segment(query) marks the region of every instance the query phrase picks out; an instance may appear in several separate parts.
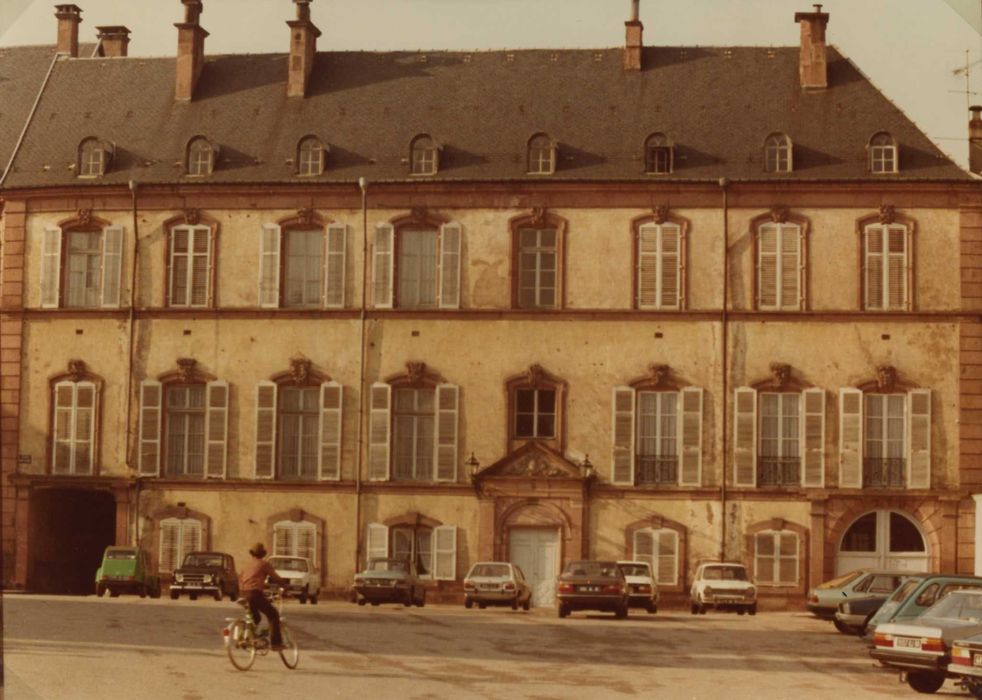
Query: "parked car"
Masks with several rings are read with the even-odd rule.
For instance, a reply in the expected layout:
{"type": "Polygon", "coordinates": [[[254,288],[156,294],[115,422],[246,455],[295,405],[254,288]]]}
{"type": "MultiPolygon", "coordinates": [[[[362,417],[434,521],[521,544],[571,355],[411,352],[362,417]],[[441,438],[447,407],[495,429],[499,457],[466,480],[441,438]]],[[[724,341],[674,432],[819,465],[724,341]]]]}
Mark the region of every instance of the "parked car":
{"type": "Polygon", "coordinates": [[[425,604],[425,586],[418,580],[416,564],[412,560],[396,558],[374,558],[369,561],[367,569],[355,575],[353,587],[358,605],[369,603],[375,607],[384,602],[401,603],[407,607],[414,605],[422,608],[425,604]]]}
{"type": "Polygon", "coordinates": [[[809,591],[806,604],[808,610],[818,617],[833,619],[840,603],[850,600],[878,594],[888,595],[898,588],[901,581],[910,572],[903,572],[867,569],[859,569],[818,585],[809,591]]]}
{"type": "Polygon", "coordinates": [[[232,601],[238,597],[238,580],[233,557],[223,552],[201,551],[188,553],[179,568],[174,571],[169,591],[170,599],[177,599],[186,592],[191,600],[196,600],[199,594],[208,594],[220,601],[226,594],[232,601]]]}
{"type": "Polygon", "coordinates": [[[948,674],[956,678],[962,686],[975,698],[982,699],[982,635],[976,635],[966,639],[953,641],[951,649],[950,662],[947,668],[948,674]]]}
{"type": "Polygon", "coordinates": [[[140,547],[116,546],[108,546],[104,552],[102,562],[95,575],[95,595],[102,597],[107,591],[111,597],[117,597],[122,593],[136,593],[142,598],[148,596],[159,599],[161,592],[160,577],[153,573],[148,553],[140,547]]]}
{"type": "Polygon", "coordinates": [[[846,634],[862,636],[865,632],[868,622],[890,596],[886,595],[876,595],[847,601],[840,604],[834,616],[834,625],[839,632],[846,634]]]}
{"type": "Polygon", "coordinates": [[[618,565],[624,574],[628,585],[629,596],[628,601],[630,607],[642,607],[651,615],[657,612],[659,592],[650,566],[647,562],[631,561],[617,561],[618,565]]]}
{"type": "Polygon", "coordinates": [[[557,600],[558,616],[562,618],[567,617],[573,610],[596,610],[612,612],[619,618],[627,618],[629,605],[627,581],[621,569],[615,561],[580,560],[569,562],[557,580],[557,600]]]}
{"type": "Polygon", "coordinates": [[[940,689],[948,675],[947,670],[950,659],[950,647],[955,640],[982,633],[982,590],[976,589],[954,590],[939,600],[915,620],[882,624],[876,630],[870,655],[886,667],[902,671],[909,686],[917,692],[932,693],[940,689]]]}
{"type": "Polygon", "coordinates": [[[469,609],[476,603],[481,610],[489,605],[496,606],[510,605],[516,611],[520,605],[524,610],[529,611],[532,591],[519,566],[505,562],[478,562],[473,565],[464,580],[463,585],[465,597],[464,606],[469,609]]]}
{"type": "Polygon", "coordinates": [[[934,574],[924,574],[911,577],[885,602],[869,621],[866,627],[865,637],[868,643],[872,646],[873,636],[879,626],[891,622],[908,622],[917,618],[936,602],[952,591],[964,589],[982,589],[982,578],[968,575],[934,574]]]}
{"type": "Polygon", "coordinates": [[[278,575],[288,580],[290,584],[283,589],[283,596],[296,596],[301,604],[305,604],[308,600],[313,604],[317,604],[320,591],[320,579],[319,572],[307,557],[277,555],[269,558],[269,562],[278,575]]]}
{"type": "Polygon", "coordinates": [[[756,587],[749,579],[745,567],[740,563],[708,562],[698,566],[690,591],[691,614],[704,614],[708,608],[715,608],[719,610],[735,610],[740,614],[748,613],[755,616],[757,609],[756,587]]]}

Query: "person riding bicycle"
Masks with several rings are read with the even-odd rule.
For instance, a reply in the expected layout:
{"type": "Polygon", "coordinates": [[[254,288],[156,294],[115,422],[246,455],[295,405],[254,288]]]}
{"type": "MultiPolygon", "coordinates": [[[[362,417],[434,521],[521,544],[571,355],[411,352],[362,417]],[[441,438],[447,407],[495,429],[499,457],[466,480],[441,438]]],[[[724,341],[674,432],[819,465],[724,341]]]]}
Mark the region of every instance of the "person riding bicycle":
{"type": "Polygon", "coordinates": [[[252,557],[242,568],[239,578],[239,586],[240,596],[247,601],[255,624],[258,626],[262,618],[262,613],[266,614],[269,620],[271,633],[270,643],[273,650],[283,649],[279,615],[276,609],[264,594],[264,586],[267,579],[282,586],[288,586],[288,580],[278,575],[266,559],[267,553],[263,543],[259,542],[248,552],[252,557]]]}

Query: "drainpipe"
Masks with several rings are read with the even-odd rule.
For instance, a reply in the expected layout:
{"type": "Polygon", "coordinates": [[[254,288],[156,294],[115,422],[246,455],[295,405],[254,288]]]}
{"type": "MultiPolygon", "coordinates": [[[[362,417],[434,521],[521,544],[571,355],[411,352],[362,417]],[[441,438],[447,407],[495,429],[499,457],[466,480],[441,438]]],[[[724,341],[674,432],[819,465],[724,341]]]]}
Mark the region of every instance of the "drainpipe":
{"type": "MultiPolygon", "coordinates": [[[[130,462],[132,444],[133,422],[131,418],[132,405],[135,337],[135,311],[138,262],[138,187],[136,181],[131,179],[128,184],[131,195],[131,205],[133,240],[133,247],[129,301],[128,324],[128,355],[125,409],[126,426],[125,433],[125,458],[128,471],[133,468],[130,462]]],[[[134,516],[132,530],[132,543],[136,546],[139,542],[139,515],[141,482],[137,477],[134,492],[134,516]]]]}
{"type": "Polygon", "coordinates": [[[362,278],[360,308],[360,350],[358,432],[355,482],[356,504],[355,522],[356,530],[356,546],[354,572],[358,572],[362,542],[361,506],[363,458],[366,414],[366,386],[367,338],[366,334],[367,314],[367,272],[368,268],[367,215],[367,191],[368,183],[365,177],[359,177],[358,184],[361,194],[362,226],[363,243],[362,256],[362,278]]]}
{"type": "Polygon", "coordinates": [[[728,233],[728,179],[724,177],[719,180],[722,196],[723,230],[723,287],[721,321],[721,337],[722,349],[721,353],[722,371],[721,385],[722,397],[721,403],[723,415],[722,422],[722,470],[720,486],[721,524],[720,561],[726,561],[727,514],[727,492],[726,485],[727,475],[728,435],[726,427],[729,394],[728,383],[728,298],[729,268],[728,233]]]}

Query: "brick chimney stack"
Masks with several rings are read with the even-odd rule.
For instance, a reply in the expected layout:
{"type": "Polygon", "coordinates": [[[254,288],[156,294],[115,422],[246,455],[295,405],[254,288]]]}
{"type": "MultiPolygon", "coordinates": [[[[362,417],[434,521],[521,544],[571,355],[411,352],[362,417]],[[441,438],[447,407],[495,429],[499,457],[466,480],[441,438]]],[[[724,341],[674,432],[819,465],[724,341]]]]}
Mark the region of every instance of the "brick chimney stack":
{"type": "Polygon", "coordinates": [[[799,73],[801,87],[805,89],[820,89],[828,87],[827,72],[826,41],[826,28],[830,14],[821,12],[822,5],[816,3],[814,12],[795,13],[795,22],[801,25],[801,37],[799,73]]]}
{"type": "Polygon", "coordinates": [[[100,55],[107,57],[126,57],[128,54],[128,47],[130,30],[124,26],[101,26],[96,27],[100,44],[100,55]]]}
{"type": "Polygon", "coordinates": [[[203,68],[204,60],[204,40],[210,34],[200,26],[199,18],[203,8],[201,0],[181,0],[185,10],[184,22],[174,24],[178,31],[178,46],[176,64],[176,83],[175,96],[177,100],[191,100],[197,83],[203,68]]]}
{"type": "Polygon", "coordinates": [[[56,6],[56,11],[55,15],[58,21],[57,53],[67,55],[73,58],[77,58],[79,53],[78,31],[81,20],[81,8],[73,4],[61,4],[56,6]]]}
{"type": "Polygon", "coordinates": [[[631,19],[625,23],[626,33],[626,37],[624,57],[624,71],[640,71],[642,67],[642,46],[643,25],[639,19],[639,0],[631,0],[631,19]]]}
{"type": "Polygon", "coordinates": [[[970,107],[971,116],[969,123],[969,168],[972,173],[982,175],[982,106],[974,105],[970,107]]]}
{"type": "Polygon", "coordinates": [[[310,21],[310,0],[292,0],[296,6],[297,16],[296,20],[286,22],[290,29],[290,53],[288,71],[287,96],[304,98],[316,55],[316,40],[321,34],[320,30],[310,21]]]}

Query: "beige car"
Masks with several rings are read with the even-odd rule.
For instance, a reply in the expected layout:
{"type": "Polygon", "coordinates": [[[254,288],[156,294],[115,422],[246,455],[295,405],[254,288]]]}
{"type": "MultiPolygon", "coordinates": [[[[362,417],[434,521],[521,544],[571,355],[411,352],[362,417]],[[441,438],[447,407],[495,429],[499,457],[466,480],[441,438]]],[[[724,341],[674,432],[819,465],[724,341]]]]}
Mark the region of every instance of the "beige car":
{"type": "Polygon", "coordinates": [[[530,609],[531,589],[519,567],[508,562],[479,562],[474,564],[464,580],[465,607],[469,609],[476,603],[483,610],[487,605],[499,606],[509,606],[516,611],[520,605],[526,611],[530,609]]]}

